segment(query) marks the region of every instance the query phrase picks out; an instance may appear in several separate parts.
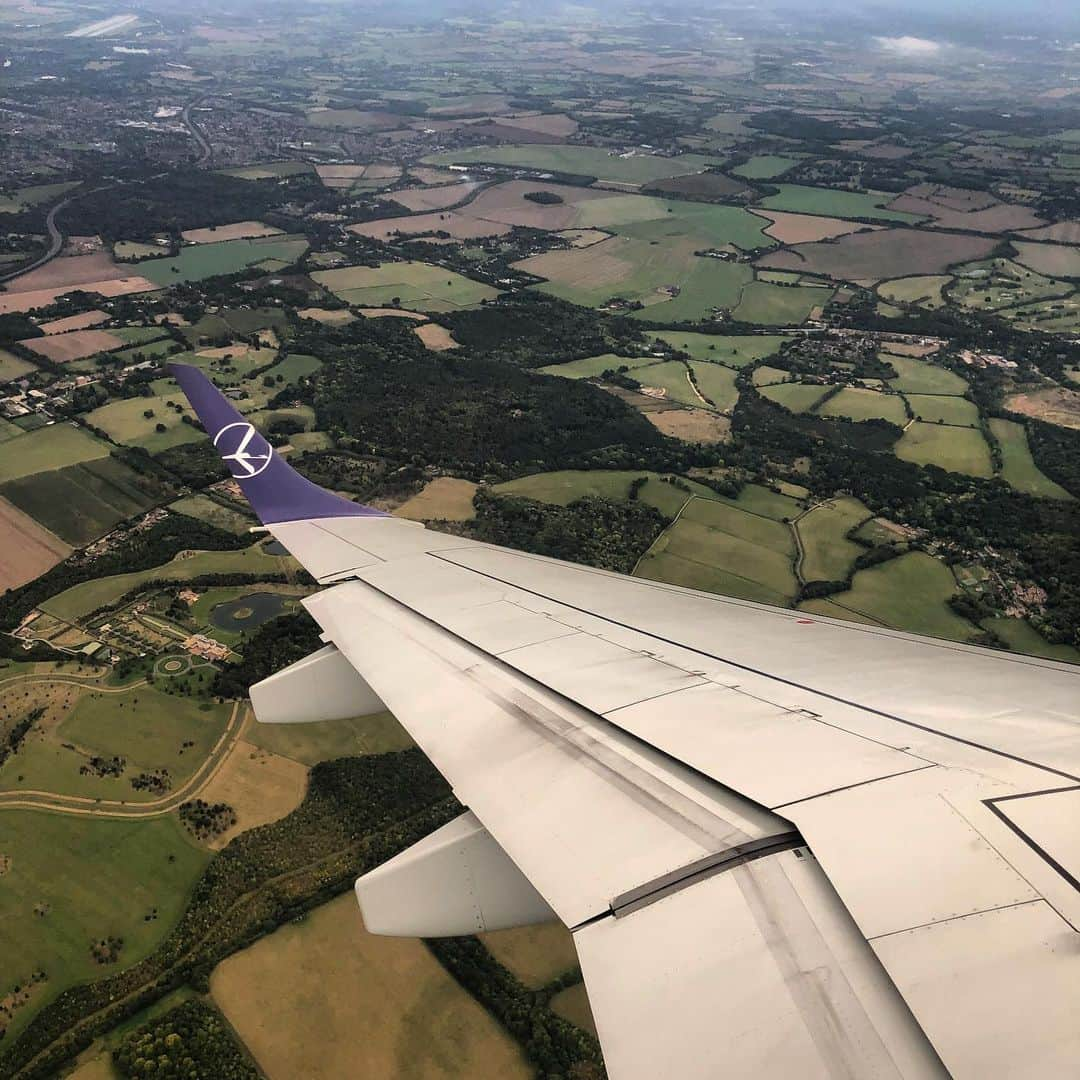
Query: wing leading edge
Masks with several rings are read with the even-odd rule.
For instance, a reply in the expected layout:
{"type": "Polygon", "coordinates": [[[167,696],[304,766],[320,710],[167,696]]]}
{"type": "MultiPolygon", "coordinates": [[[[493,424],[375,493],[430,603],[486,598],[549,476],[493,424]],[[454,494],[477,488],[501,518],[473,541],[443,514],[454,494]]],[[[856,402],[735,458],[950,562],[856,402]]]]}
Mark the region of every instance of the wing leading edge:
{"type": "MultiPolygon", "coordinates": [[[[385,896],[456,860],[445,881],[486,881],[541,913],[552,909],[573,932],[612,1076],[1068,1076],[1080,1057],[1078,963],[1080,794],[1076,671],[1060,665],[822,619],[599,572],[434,533],[326,493],[294,473],[196,369],[176,368],[177,377],[263,522],[327,589],[305,601],[335,651],[320,666],[342,673],[337,699],[350,693],[351,666],[364,692],[393,710],[474,815],[424,849],[387,865],[378,886],[385,896]]],[[[448,904],[434,886],[425,900],[434,925],[451,908],[480,921],[500,903],[448,904]]],[[[424,901],[409,908],[424,933],[424,901]]]]}

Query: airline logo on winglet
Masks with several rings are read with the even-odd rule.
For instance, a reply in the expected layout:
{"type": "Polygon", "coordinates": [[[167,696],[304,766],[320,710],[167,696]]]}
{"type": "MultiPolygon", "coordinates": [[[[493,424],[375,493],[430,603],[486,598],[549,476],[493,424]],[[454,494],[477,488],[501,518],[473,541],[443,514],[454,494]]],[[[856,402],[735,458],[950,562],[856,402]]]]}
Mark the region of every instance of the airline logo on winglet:
{"type": "Polygon", "coordinates": [[[260,474],[270,465],[273,455],[270,447],[252,424],[245,422],[233,422],[221,428],[213,438],[213,444],[220,451],[223,461],[227,462],[234,479],[250,479],[260,474]]]}

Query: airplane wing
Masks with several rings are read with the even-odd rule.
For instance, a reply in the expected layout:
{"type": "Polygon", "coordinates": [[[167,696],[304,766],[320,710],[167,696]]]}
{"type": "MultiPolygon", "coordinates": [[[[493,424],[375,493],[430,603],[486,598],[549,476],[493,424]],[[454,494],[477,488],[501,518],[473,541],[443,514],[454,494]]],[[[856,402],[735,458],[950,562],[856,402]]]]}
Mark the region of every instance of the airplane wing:
{"type": "Polygon", "coordinates": [[[256,714],[268,722],[352,716],[382,706],[390,708],[452,785],[468,813],[358,881],[356,890],[370,931],[423,936],[467,933],[558,917],[573,934],[611,1077],[1072,1077],[1080,1057],[1080,672],[1063,664],[837,621],[603,572],[426,530],[325,492],[294,473],[194,367],[173,372],[268,530],[327,588],[304,602],[324,631],[325,648],[251,689],[256,714]]]}

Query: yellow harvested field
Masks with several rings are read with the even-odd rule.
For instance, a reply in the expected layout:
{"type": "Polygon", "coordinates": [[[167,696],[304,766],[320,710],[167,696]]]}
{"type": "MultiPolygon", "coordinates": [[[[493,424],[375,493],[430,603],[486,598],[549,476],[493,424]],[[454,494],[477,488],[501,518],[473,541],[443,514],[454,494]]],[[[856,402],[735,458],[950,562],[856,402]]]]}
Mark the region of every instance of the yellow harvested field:
{"type": "Polygon", "coordinates": [[[348,226],[348,232],[385,242],[397,235],[410,236],[427,233],[443,232],[456,239],[472,239],[505,234],[511,232],[511,225],[481,220],[452,211],[444,211],[401,217],[383,218],[348,226]]]}
{"type": "Polygon", "coordinates": [[[87,357],[99,352],[107,352],[125,345],[124,340],[106,331],[93,329],[73,331],[65,334],[26,339],[19,343],[57,363],[63,363],[87,357]]]}
{"type": "Polygon", "coordinates": [[[568,241],[571,247],[578,248],[588,247],[607,239],[610,234],[598,229],[585,228],[564,230],[556,234],[568,241]]]}
{"type": "Polygon", "coordinates": [[[72,549],[6,500],[0,497],[0,593],[23,584],[41,575],[71,554],[72,549]]]}
{"type": "Polygon", "coordinates": [[[662,433],[686,442],[695,443],[714,444],[726,441],[730,435],[731,425],[730,419],[702,409],[665,409],[645,413],[646,417],[662,433]]]}
{"type": "Polygon", "coordinates": [[[300,923],[292,923],[220,963],[211,977],[211,994],[269,1080],[339,1080],[344,1077],[409,1077],[433,1080],[467,1077],[498,1077],[502,1080],[525,1080],[533,1075],[517,1046],[488,1013],[452,979],[419,940],[370,935],[364,929],[355,898],[349,893],[319,908],[300,923]]]}
{"type": "Polygon", "coordinates": [[[414,212],[425,212],[441,210],[461,202],[480,186],[478,182],[460,181],[433,187],[405,188],[380,196],[383,200],[397,203],[414,212]]]}
{"type": "Polygon", "coordinates": [[[427,316],[420,313],[398,308],[357,308],[359,314],[367,318],[390,317],[401,317],[423,322],[427,320],[427,316]]]}
{"type": "Polygon", "coordinates": [[[434,323],[415,326],[414,331],[428,349],[435,351],[443,351],[460,347],[459,343],[455,341],[450,331],[441,325],[434,323]]]}
{"type": "Polygon", "coordinates": [[[300,763],[258,747],[242,738],[236,743],[221,767],[199,796],[209,803],[223,802],[232,807],[237,815],[237,824],[208,844],[210,848],[220,850],[238,833],[282,819],[302,802],[307,788],[308,768],[300,763]]]}
{"type": "Polygon", "coordinates": [[[1027,391],[1010,396],[1004,402],[1005,409],[1064,427],[1080,430],[1080,391],[1059,387],[1027,391]]]}
{"type": "Polygon", "coordinates": [[[315,166],[316,173],[324,182],[328,179],[354,181],[363,176],[367,168],[367,164],[321,164],[315,166]]]}
{"type": "Polygon", "coordinates": [[[356,316],[346,309],[335,310],[315,307],[311,307],[297,310],[298,317],[314,320],[329,325],[340,325],[355,321],[356,316]]]}
{"type": "Polygon", "coordinates": [[[91,328],[109,320],[112,316],[107,312],[92,310],[80,314],[40,323],[39,328],[47,335],[65,333],[76,330],[91,328]]]}
{"type": "Polygon", "coordinates": [[[282,234],[283,230],[258,221],[249,220],[216,227],[186,230],[181,233],[182,238],[189,243],[195,244],[212,243],[235,239],[256,238],[282,234]]]}
{"type": "Polygon", "coordinates": [[[68,287],[124,277],[124,270],[115,263],[110,253],[101,249],[89,254],[58,257],[38,268],[16,278],[9,288],[21,292],[41,290],[59,286],[68,287]]]}
{"type": "Polygon", "coordinates": [[[558,137],[564,137],[574,134],[578,129],[578,122],[565,114],[537,114],[510,117],[502,116],[495,118],[497,123],[502,126],[519,128],[528,131],[534,131],[558,137]]]}
{"type": "Polygon", "coordinates": [[[795,244],[821,241],[863,230],[879,230],[883,226],[869,225],[864,223],[797,213],[765,210],[750,208],[751,213],[769,220],[771,224],[764,229],[765,233],[785,244],[795,244]]]}
{"type": "Polygon", "coordinates": [[[561,923],[551,922],[478,935],[491,954],[523,983],[531,989],[539,989],[561,975],[577,966],[578,960],[571,933],[561,923]]]}
{"type": "Polygon", "coordinates": [[[908,342],[882,341],[881,345],[884,352],[902,356],[921,357],[935,353],[940,347],[940,342],[908,342]]]}
{"type": "MultiPolygon", "coordinates": [[[[21,292],[11,292],[0,294],[0,314],[15,312],[25,312],[50,305],[59,297],[72,291],[75,286],[57,286],[57,287],[21,292]]],[[[77,286],[79,290],[107,297],[157,290],[159,286],[145,278],[139,276],[121,278],[82,283],[77,286]]]]}
{"type": "Polygon", "coordinates": [[[447,477],[439,477],[429,482],[421,492],[411,498],[395,511],[396,516],[422,521],[433,520],[449,520],[458,521],[471,520],[476,516],[473,501],[478,485],[462,479],[447,477]]]}
{"type": "Polygon", "coordinates": [[[597,1030],[584,984],[577,984],[562,991],[550,1000],[550,1007],[555,1013],[576,1026],[596,1037],[597,1030]]]}

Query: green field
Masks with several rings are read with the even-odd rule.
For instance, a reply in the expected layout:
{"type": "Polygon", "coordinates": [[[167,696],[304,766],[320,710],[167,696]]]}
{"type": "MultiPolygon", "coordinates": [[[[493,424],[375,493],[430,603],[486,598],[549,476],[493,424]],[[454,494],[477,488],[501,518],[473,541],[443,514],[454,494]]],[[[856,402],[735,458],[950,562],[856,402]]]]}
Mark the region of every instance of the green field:
{"type": "Polygon", "coordinates": [[[206,574],[221,573],[280,573],[287,565],[284,558],[264,554],[259,545],[255,544],[248,548],[235,551],[202,551],[180,556],[163,565],[145,570],[95,579],[78,584],[52,597],[41,605],[42,609],[66,621],[74,621],[101,607],[114,603],[122,596],[144,582],[156,579],[189,580],[206,574]]]}
{"type": "Polygon", "coordinates": [[[0,383],[13,381],[38,370],[34,364],[4,349],[0,349],[0,383]]]}
{"type": "Polygon", "coordinates": [[[966,398],[948,395],[928,395],[906,394],[907,399],[917,419],[926,422],[968,427],[979,427],[979,411],[977,406],[966,398]]]}
{"type": "MultiPolygon", "coordinates": [[[[752,271],[746,265],[725,263],[705,258],[697,258],[686,267],[685,273],[672,273],[662,243],[654,248],[642,248],[637,254],[647,261],[637,263],[637,271],[630,279],[620,282],[616,288],[607,288],[605,297],[593,301],[594,307],[614,294],[632,300],[640,300],[647,306],[630,314],[633,318],[661,322],[697,321],[711,314],[716,308],[730,310],[738,304],[743,289],[750,281],[752,271]],[[678,288],[678,295],[658,300],[658,291],[670,287],[678,288]]],[[[543,286],[546,291],[558,292],[543,286]]],[[[564,297],[573,300],[573,296],[564,297]]]]}
{"type": "Polygon", "coordinates": [[[788,604],[798,588],[792,570],[794,544],[790,529],[776,521],[737,509],[733,504],[694,499],[685,507],[678,521],[661,535],[640,562],[635,572],[638,576],[776,605],[788,604]]]}
{"type": "Polygon", "coordinates": [[[1025,619],[1005,617],[984,619],[980,625],[996,634],[1008,644],[1010,649],[1017,652],[1073,664],[1080,664],[1080,650],[1068,645],[1055,645],[1050,643],[1033,627],[1025,619]]]}
{"type": "Polygon", "coordinates": [[[174,787],[179,787],[203,764],[226,724],[230,706],[209,704],[202,708],[190,698],[167,695],[149,687],[140,687],[123,694],[87,694],[80,698],[52,736],[28,739],[21,750],[0,767],[0,789],[7,791],[44,791],[87,798],[99,798],[137,803],[159,798],[153,792],[135,790],[129,781],[141,772],[167,767],[174,787]],[[125,758],[125,773],[119,777],[100,777],[91,772],[79,773],[88,755],[125,758]],[[194,744],[184,748],[185,740],[194,744]]]}
{"type": "Polygon", "coordinates": [[[982,434],[978,429],[914,422],[906,430],[893,449],[899,459],[922,465],[936,465],[944,469],[979,477],[990,477],[993,473],[990,451],[982,434]]]}
{"type": "Polygon", "coordinates": [[[66,192],[79,185],[80,181],[70,181],[50,184],[38,185],[16,189],[8,194],[0,195],[0,213],[17,213],[28,208],[41,205],[58,200],[66,192]]]}
{"type": "Polygon", "coordinates": [[[999,441],[1002,457],[1002,477],[1015,489],[1036,496],[1059,499],[1071,499],[1069,492],[1043,474],[1032,458],[1024,426],[1015,422],[992,417],[988,422],[993,436],[999,441]]]}
{"type": "Polygon", "coordinates": [[[0,889],[0,954],[4,959],[5,990],[37,969],[45,969],[49,980],[36,992],[31,1005],[18,1011],[7,1031],[8,1044],[40,1008],[72,985],[130,966],[150,953],[174,926],[210,856],[189,843],[175,817],[138,821],[96,820],[37,811],[0,809],[1,848],[12,862],[0,889]],[[124,942],[118,965],[101,966],[92,959],[90,942],[109,936],[121,937],[124,942]],[[155,908],[157,919],[145,918],[155,908]]]}
{"type": "Polygon", "coordinates": [[[830,388],[826,386],[795,383],[777,383],[759,386],[758,390],[761,395],[796,413],[811,411],[830,388]]]}
{"type": "Polygon", "coordinates": [[[777,352],[790,338],[778,335],[760,335],[726,336],[690,332],[670,331],[651,332],[649,336],[687,353],[695,359],[724,364],[734,368],[740,368],[756,360],[770,356],[777,352]]]}
{"type": "Polygon", "coordinates": [[[758,484],[745,484],[736,499],[731,499],[713,494],[712,497],[726,504],[747,512],[770,518],[776,521],[793,520],[803,509],[801,502],[791,495],[777,492],[758,484]]]}
{"type": "Polygon", "coordinates": [[[182,420],[183,415],[193,419],[194,414],[181,390],[172,378],[161,378],[149,384],[150,396],[114,400],[90,412],[86,417],[88,423],[103,430],[116,442],[125,445],[140,445],[152,453],[180,444],[197,441],[205,437],[201,429],[182,420]],[[156,430],[158,423],[167,429],[161,433],[156,430]]]}
{"type": "Polygon", "coordinates": [[[754,386],[759,387],[771,384],[785,382],[793,377],[788,370],[767,365],[759,365],[752,372],[751,379],[754,386]]]}
{"type": "Polygon", "coordinates": [[[902,427],[907,419],[902,398],[898,395],[882,393],[874,390],[849,387],[845,387],[815,410],[821,416],[846,418],[856,421],[880,418],[902,427]]]}
{"type": "Polygon", "coordinates": [[[665,391],[664,398],[691,406],[701,406],[705,404],[694,390],[690,382],[687,367],[682,361],[667,361],[636,370],[633,377],[645,387],[658,388],[665,391]]]}
{"type": "Polygon", "coordinates": [[[942,289],[952,281],[951,275],[920,275],[883,282],[878,285],[877,290],[878,294],[886,299],[900,303],[910,303],[933,309],[943,306],[946,302],[942,294],[942,289]]]}
{"type": "Polygon", "coordinates": [[[744,288],[740,301],[733,313],[734,318],[744,322],[770,326],[791,326],[800,324],[808,318],[815,307],[826,304],[832,296],[832,290],[826,288],[778,285],[762,281],[754,281],[744,288]]]}
{"type": "Polygon", "coordinates": [[[389,712],[379,712],[360,718],[300,724],[252,724],[244,734],[246,740],[264,749],[307,765],[351,755],[391,753],[414,745],[407,733],[389,712]]]}
{"type": "Polygon", "coordinates": [[[116,459],[108,457],[28,476],[0,485],[2,495],[69,544],[81,546],[99,537],[125,519],[144,512],[171,494],[160,482],[135,471],[116,459]]]}
{"type": "Polygon", "coordinates": [[[949,395],[961,396],[967,391],[968,385],[965,380],[953,372],[930,362],[896,355],[886,352],[878,355],[888,362],[898,372],[898,377],[889,381],[890,387],[903,393],[949,395]]]}
{"type": "Polygon", "coordinates": [[[699,248],[733,245],[745,251],[775,247],[777,242],[763,231],[769,222],[740,207],[683,201],[646,198],[641,196],[625,196],[610,200],[606,199],[582,203],[577,224],[585,227],[603,223],[592,219],[601,217],[601,210],[610,203],[628,201],[632,207],[639,203],[656,204],[656,217],[622,225],[613,221],[619,234],[650,243],[662,243],[691,237],[699,248]]]}
{"type": "Polygon", "coordinates": [[[825,580],[834,581],[845,579],[854,561],[866,549],[846,537],[849,531],[870,516],[869,510],[857,499],[846,496],[830,500],[815,507],[797,521],[795,526],[802,544],[803,552],[801,575],[805,581],[825,580]]]}
{"type": "Polygon", "coordinates": [[[691,367],[699,390],[717,409],[726,411],[735,408],[739,395],[736,385],[736,372],[718,363],[691,361],[691,367]]]}
{"type": "Polygon", "coordinates": [[[243,513],[239,508],[233,508],[218,502],[207,494],[195,493],[170,504],[169,509],[207,523],[236,535],[243,535],[252,526],[256,524],[254,517],[243,513]]]}
{"type": "Polygon", "coordinates": [[[220,169],[221,173],[242,179],[255,180],[283,178],[312,172],[312,165],[306,162],[294,161],[280,161],[220,169]]]}
{"type": "Polygon", "coordinates": [[[915,223],[925,219],[917,215],[884,209],[885,205],[897,197],[892,192],[855,192],[801,185],[778,184],[779,191],[758,201],[755,205],[767,209],[831,217],[915,223]]]}
{"type": "Polygon", "coordinates": [[[797,165],[801,159],[768,154],[753,157],[744,164],[731,169],[731,174],[752,180],[764,180],[771,179],[780,175],[797,165]]]}
{"type": "Polygon", "coordinates": [[[0,483],[108,456],[110,447],[87,432],[68,423],[56,423],[27,433],[19,437],[17,453],[10,449],[0,456],[0,483]]]}
{"type": "Polygon", "coordinates": [[[830,601],[844,608],[877,620],[895,629],[957,640],[967,640],[976,632],[972,625],[952,612],[946,601],[958,590],[955,580],[947,565],[922,552],[909,552],[885,563],[856,573],[850,590],[832,596],[830,601]]]}
{"type": "Polygon", "coordinates": [[[575,379],[599,377],[605,370],[618,370],[621,366],[631,370],[657,362],[656,358],[648,356],[640,357],[624,357],[609,353],[560,364],[551,365],[537,369],[541,373],[575,379]]]}
{"type": "Polygon", "coordinates": [[[305,238],[273,236],[268,238],[230,240],[221,242],[186,246],[175,257],[142,261],[138,267],[139,274],[163,287],[236,272],[266,259],[279,259],[291,264],[306,251],[308,244],[305,238]]]}
{"type": "Polygon", "coordinates": [[[482,301],[499,295],[498,291],[454,272],[422,262],[384,263],[376,268],[355,266],[314,272],[311,276],[320,284],[348,303],[364,307],[379,307],[391,305],[396,300],[404,307],[436,312],[454,310],[476,306],[482,301]]]}
{"type": "Polygon", "coordinates": [[[427,164],[466,164],[479,162],[533,168],[540,170],[641,184],[656,180],[703,171],[707,167],[719,164],[715,158],[696,154],[686,154],[675,157],[644,155],[621,157],[597,147],[531,144],[518,146],[480,147],[434,153],[422,159],[427,164]]]}

